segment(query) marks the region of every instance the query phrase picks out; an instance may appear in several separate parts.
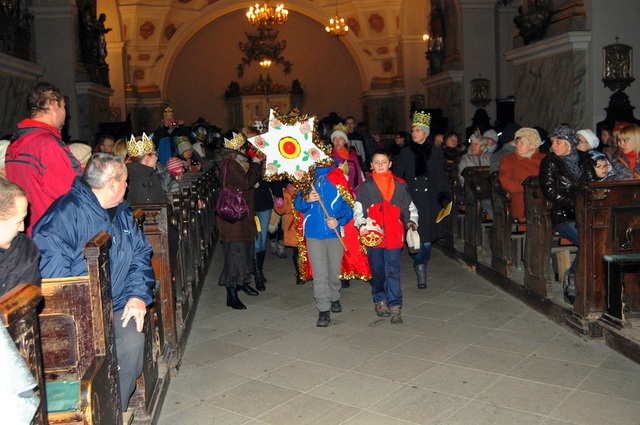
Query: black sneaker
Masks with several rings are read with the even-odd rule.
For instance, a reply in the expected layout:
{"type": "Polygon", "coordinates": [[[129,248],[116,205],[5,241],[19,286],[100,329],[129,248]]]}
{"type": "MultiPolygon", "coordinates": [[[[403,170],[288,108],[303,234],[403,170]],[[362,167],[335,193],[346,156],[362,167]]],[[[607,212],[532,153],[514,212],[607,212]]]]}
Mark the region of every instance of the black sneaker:
{"type": "Polygon", "coordinates": [[[339,299],[336,301],[331,301],[331,304],[330,311],[334,313],[338,313],[342,312],[342,307],[339,299]]]}
{"type": "Polygon", "coordinates": [[[344,288],[349,288],[350,286],[350,281],[345,279],[341,279],[341,287],[344,288]]]}
{"type": "Polygon", "coordinates": [[[330,322],[330,313],[329,311],[319,312],[319,317],[317,323],[317,327],[328,327],[330,322]]]}

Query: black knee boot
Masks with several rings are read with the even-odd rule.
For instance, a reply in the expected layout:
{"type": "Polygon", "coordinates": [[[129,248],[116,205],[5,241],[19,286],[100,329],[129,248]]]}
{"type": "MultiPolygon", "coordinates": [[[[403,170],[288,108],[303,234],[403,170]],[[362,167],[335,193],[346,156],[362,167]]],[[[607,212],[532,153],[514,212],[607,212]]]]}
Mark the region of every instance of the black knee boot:
{"type": "Polygon", "coordinates": [[[239,300],[238,295],[238,289],[236,288],[227,288],[227,306],[231,307],[231,308],[240,310],[245,309],[246,309],[246,306],[239,300]]]}
{"type": "Polygon", "coordinates": [[[263,274],[263,267],[265,256],[265,251],[255,253],[254,259],[255,275],[255,286],[258,291],[262,291],[266,290],[265,284],[266,280],[263,274]]]}

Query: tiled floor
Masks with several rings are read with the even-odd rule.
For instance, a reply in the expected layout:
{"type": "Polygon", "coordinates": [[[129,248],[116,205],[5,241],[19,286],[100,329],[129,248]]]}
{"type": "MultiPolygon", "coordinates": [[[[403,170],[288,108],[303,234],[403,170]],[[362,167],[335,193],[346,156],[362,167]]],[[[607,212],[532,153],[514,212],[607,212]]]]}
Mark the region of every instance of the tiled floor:
{"type": "Polygon", "coordinates": [[[508,296],[456,262],[435,251],[429,265],[428,290],[417,290],[409,257],[403,257],[404,324],[391,326],[388,319],[377,318],[373,310],[368,284],[357,281],[342,291],[343,313],[333,314],[330,328],[316,328],[317,315],[310,285],[295,286],[291,260],[266,256],[267,291],[256,297],[240,296],[249,309],[237,312],[225,306],[225,289],[216,285],[222,260],[221,249],[217,250],[205,285],[181,369],[171,381],[160,420],[160,425],[203,424],[340,424],[357,425],[435,424],[548,425],[573,424],[640,424],[640,366],[605,347],[602,341],[585,341],[508,296]]]}

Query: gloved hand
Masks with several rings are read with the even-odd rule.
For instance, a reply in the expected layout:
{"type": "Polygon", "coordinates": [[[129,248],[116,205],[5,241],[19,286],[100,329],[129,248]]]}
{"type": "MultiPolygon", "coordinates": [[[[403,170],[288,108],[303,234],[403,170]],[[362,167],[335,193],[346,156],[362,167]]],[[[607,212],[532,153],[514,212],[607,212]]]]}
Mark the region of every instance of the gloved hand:
{"type": "Polygon", "coordinates": [[[439,205],[443,208],[445,208],[451,200],[451,196],[450,196],[449,192],[444,191],[437,194],[437,201],[439,205]]]}
{"type": "Polygon", "coordinates": [[[275,198],[274,203],[275,207],[278,208],[282,208],[284,205],[284,199],[282,198],[275,198]]]}

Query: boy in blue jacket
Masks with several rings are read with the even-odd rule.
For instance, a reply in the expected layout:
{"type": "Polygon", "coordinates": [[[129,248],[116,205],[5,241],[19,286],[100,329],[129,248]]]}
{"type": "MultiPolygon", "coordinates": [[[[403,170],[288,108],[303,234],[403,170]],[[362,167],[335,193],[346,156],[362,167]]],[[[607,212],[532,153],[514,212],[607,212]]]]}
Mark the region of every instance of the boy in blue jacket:
{"type": "Polygon", "coordinates": [[[343,248],[334,229],[340,230],[353,218],[353,211],[351,207],[338,190],[336,182],[344,179],[344,173],[334,165],[329,167],[317,168],[313,188],[304,196],[300,191],[294,202],[294,208],[303,214],[303,230],[307,245],[307,250],[313,273],[313,289],[319,316],[317,323],[317,327],[327,327],[330,322],[330,312],[338,313],[342,311],[340,299],[341,282],[339,278],[343,253],[343,248]],[[328,219],[319,203],[321,199],[329,215],[328,219]]]}

